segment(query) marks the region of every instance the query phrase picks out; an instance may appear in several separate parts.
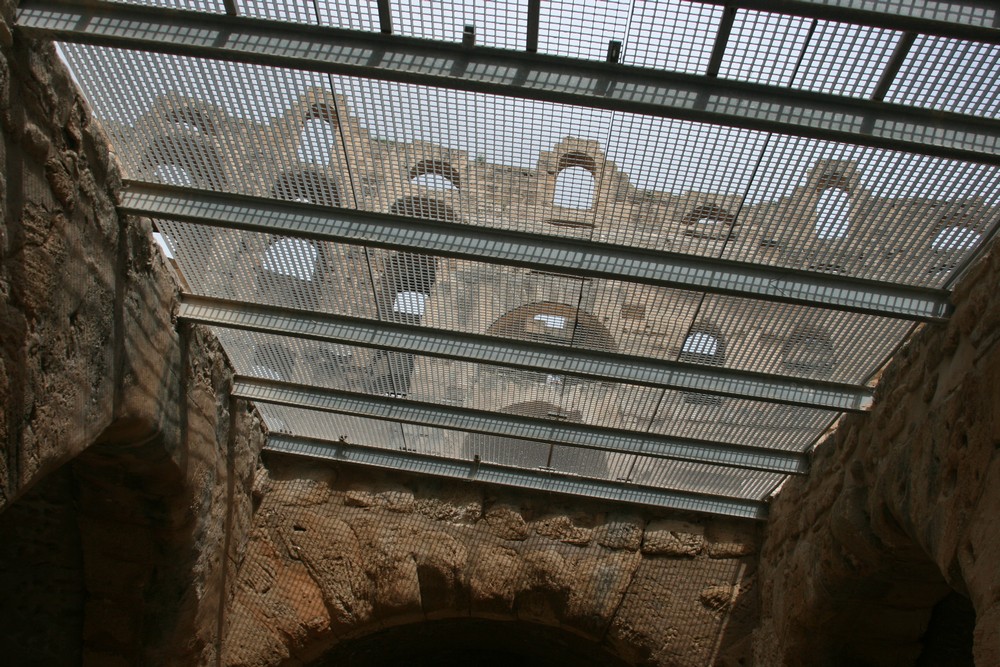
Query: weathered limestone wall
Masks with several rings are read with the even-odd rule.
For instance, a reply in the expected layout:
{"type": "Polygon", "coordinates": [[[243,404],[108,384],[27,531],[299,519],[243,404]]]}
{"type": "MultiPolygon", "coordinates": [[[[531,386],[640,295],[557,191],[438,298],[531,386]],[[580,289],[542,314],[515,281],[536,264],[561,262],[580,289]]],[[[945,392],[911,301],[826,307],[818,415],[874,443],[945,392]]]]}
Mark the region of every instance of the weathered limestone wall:
{"type": "Polygon", "coordinates": [[[389,627],[442,619],[487,619],[562,628],[633,664],[670,666],[748,665],[750,633],[756,622],[756,524],[721,519],[662,517],[601,503],[483,487],[474,484],[378,472],[276,455],[268,457],[254,486],[258,507],[247,554],[240,569],[234,606],[229,610],[224,655],[227,666],[308,665],[333,647],[351,646],[349,640],[389,627]]]}
{"type": "Polygon", "coordinates": [[[967,599],[975,611],[974,657],[976,665],[1000,665],[1000,531],[996,530],[1000,507],[1000,372],[1000,252],[994,251],[971,270],[954,292],[955,314],[947,324],[925,326],[899,353],[883,375],[872,413],[845,417],[834,434],[817,449],[810,476],[788,481],[773,505],[760,561],[763,624],[757,638],[757,665],[915,665],[969,665],[972,657],[946,662],[928,657],[941,631],[937,618],[954,619],[967,599]]]}
{"type": "Polygon", "coordinates": [[[219,345],[206,329],[180,327],[172,319],[177,287],[152,244],[148,222],[118,218],[113,205],[120,180],[103,138],[50,45],[29,44],[11,29],[14,2],[0,1],[0,179],[0,469],[0,654],[5,664],[209,664],[215,658],[227,564],[238,560],[251,513],[249,487],[262,439],[260,420],[242,403],[228,401],[231,371],[219,345]]]}

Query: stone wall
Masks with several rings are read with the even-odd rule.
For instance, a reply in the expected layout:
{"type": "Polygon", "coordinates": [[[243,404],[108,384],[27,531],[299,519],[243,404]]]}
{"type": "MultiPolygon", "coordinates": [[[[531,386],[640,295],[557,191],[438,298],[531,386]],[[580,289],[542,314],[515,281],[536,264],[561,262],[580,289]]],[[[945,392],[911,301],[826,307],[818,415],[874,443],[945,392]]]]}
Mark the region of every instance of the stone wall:
{"type": "Polygon", "coordinates": [[[562,629],[629,664],[673,666],[748,665],[750,633],[756,622],[756,524],[733,520],[655,515],[608,504],[344,466],[272,454],[254,485],[259,505],[246,556],[239,571],[236,596],[227,621],[225,664],[233,666],[308,665],[334,647],[354,646],[350,641],[389,627],[450,619],[484,619],[562,629]]]}
{"type": "Polygon", "coordinates": [[[883,375],[872,412],[842,418],[836,431],[817,448],[809,477],[789,480],[773,504],[760,562],[763,623],[757,639],[757,665],[971,665],[1000,665],[1000,533],[996,529],[1000,506],[1000,311],[1000,252],[994,251],[973,268],[954,291],[955,314],[947,324],[925,325],[898,353],[883,375]],[[946,660],[930,657],[941,641],[964,646],[946,660]],[[948,627],[946,622],[970,618],[964,627],[948,627]],[[974,651],[972,644],[971,608],[975,613],[974,651]]]}
{"type": "Polygon", "coordinates": [[[152,243],[149,222],[120,218],[114,209],[120,179],[106,140],[96,128],[51,45],[29,44],[11,29],[14,3],[0,2],[0,159],[3,163],[0,208],[0,552],[0,654],[6,664],[210,664],[215,657],[228,562],[238,560],[250,515],[249,485],[263,438],[261,422],[242,402],[228,400],[232,373],[219,345],[207,330],[183,327],[172,320],[177,285],[152,243]]]}

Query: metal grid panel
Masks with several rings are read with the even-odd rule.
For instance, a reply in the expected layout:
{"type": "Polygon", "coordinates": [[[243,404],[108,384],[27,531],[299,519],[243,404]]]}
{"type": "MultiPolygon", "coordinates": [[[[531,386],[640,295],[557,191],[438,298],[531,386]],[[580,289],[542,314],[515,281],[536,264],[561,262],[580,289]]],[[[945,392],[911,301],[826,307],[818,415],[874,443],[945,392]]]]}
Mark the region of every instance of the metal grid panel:
{"type": "MultiPolygon", "coordinates": [[[[900,32],[919,24],[950,35],[961,21],[980,28],[995,25],[995,11],[932,3],[825,0],[797,4],[786,16],[756,2],[739,3],[727,42],[723,9],[710,4],[623,2],[593,6],[568,1],[542,4],[540,52],[581,59],[572,67],[503,64],[503,55],[476,61],[470,49],[450,60],[403,49],[362,73],[347,53],[326,48],[336,71],[442,85],[448,88],[72,45],[64,47],[130,178],[544,235],[569,243],[573,239],[928,287],[946,287],[999,227],[997,167],[707,124],[703,120],[885,145],[888,138],[909,149],[996,162],[990,122],[864,103],[887,85],[900,32]],[[700,75],[648,84],[627,69],[600,69],[611,39],[622,42],[624,63],[700,75]],[[845,97],[820,99],[794,89],[845,97]]],[[[390,249],[157,220],[157,226],[194,293],[446,332],[463,332],[588,351],[779,375],[821,386],[824,379],[860,384],[869,380],[913,325],[884,317],[613,280],[583,271],[572,275],[429,255],[424,248],[390,249]]],[[[437,406],[438,421],[384,421],[261,404],[272,430],[392,450],[407,465],[459,471],[427,455],[465,461],[478,454],[492,478],[540,489],[559,485],[604,497],[657,487],[656,502],[706,509],[715,501],[669,496],[668,488],[757,501],[769,495],[784,475],[661,458],[656,451],[634,448],[637,437],[708,440],[744,453],[757,445],[776,458],[807,449],[836,416],[828,410],[605,380],[247,331],[218,330],[239,372],[273,384],[281,381],[358,393],[374,408],[388,400],[437,406]],[[571,426],[628,429],[624,453],[590,449],[571,426]],[[498,426],[537,417],[537,430],[483,431],[444,409],[490,410],[498,426]]],[[[946,37],[917,36],[885,98],[895,104],[996,119],[998,47],[946,37]]],[[[390,2],[395,33],[457,43],[466,24],[476,27],[477,44],[520,50],[529,21],[527,3],[449,3],[390,2]]],[[[243,0],[237,9],[245,15],[373,32],[381,27],[376,3],[274,4],[243,0]]],[[[318,42],[286,40],[270,45],[272,62],[325,69],[319,58],[301,56],[318,42]]],[[[709,510],[753,516],[753,508],[721,505],[709,510]]],[[[371,457],[340,442],[339,457],[371,457]]],[[[209,34],[190,24],[195,42],[209,34]]],[[[51,18],[78,27],[66,14],[51,18]]],[[[119,31],[112,18],[101,30],[119,31]]],[[[254,41],[240,36],[237,50],[254,41]]]]}
{"type": "Polygon", "coordinates": [[[270,235],[209,228],[192,224],[160,220],[157,226],[175,248],[175,257],[193,293],[255,303],[480,334],[651,358],[842,382],[861,383],[880,367],[910,324],[889,318],[729,297],[707,297],[696,292],[636,285],[617,281],[579,279],[516,268],[270,235]],[[794,359],[811,353],[796,343],[795,336],[816,339],[817,354],[826,353],[830,360],[818,371],[794,359]],[[702,354],[692,348],[704,336],[712,336],[721,347],[713,354],[702,354]]]}
{"type": "Polygon", "coordinates": [[[996,93],[1000,87],[1000,45],[990,44],[922,35],[917,37],[886,97],[886,101],[993,118],[1000,117],[1000,97],[996,93]]]}
{"type": "Polygon", "coordinates": [[[770,264],[926,286],[943,287],[952,276],[942,266],[958,266],[972,256],[1000,221],[999,198],[1000,170],[968,163],[828,142],[772,135],[756,170],[768,178],[756,178],[746,192],[746,204],[739,219],[743,243],[728,245],[722,256],[733,259],[746,258],[746,251],[756,249],[755,260],[770,264]],[[943,243],[939,237],[943,230],[954,230],[955,243],[943,243]]]}
{"type": "Polygon", "coordinates": [[[873,94],[880,77],[888,64],[901,33],[894,31],[827,21],[818,21],[803,54],[794,81],[794,87],[814,91],[869,99],[873,94]]]}
{"type": "Polygon", "coordinates": [[[813,29],[812,22],[802,18],[767,12],[738,10],[732,28],[732,34],[722,61],[719,76],[727,78],[756,83],[788,87],[794,80],[800,58],[813,29]]]}
{"type": "Polygon", "coordinates": [[[443,58],[439,46],[424,42],[387,42],[384,37],[356,31],[352,34],[315,31],[302,34],[276,24],[222,16],[203,26],[207,16],[188,12],[162,17],[146,9],[117,10],[112,6],[52,8],[42,3],[21,10],[19,22],[34,34],[58,36],[75,41],[118,44],[180,51],[238,61],[262,61],[293,67],[305,65],[321,71],[401,81],[417,80],[451,89],[489,91],[496,94],[698,120],[738,126],[788,131],[798,135],[843,139],[867,145],[899,147],[921,153],[953,156],[995,163],[999,130],[989,119],[932,115],[917,109],[811,94],[791,94],[773,86],[724,85],[716,77],[691,77],[555,57],[539,58],[537,62],[503,54],[502,50],[453,49],[443,58]]]}
{"type": "Polygon", "coordinates": [[[339,0],[335,2],[317,2],[313,0],[284,0],[279,3],[269,0],[235,0],[238,15],[265,19],[321,25],[359,30],[374,31],[379,29],[379,18],[376,2],[365,0],[339,0]]]}
{"type": "MultiPolygon", "coordinates": [[[[791,474],[803,473],[809,467],[804,454],[785,450],[697,440],[639,433],[625,429],[609,429],[515,413],[549,411],[548,404],[533,402],[516,404],[504,412],[469,409],[414,401],[396,394],[368,395],[294,384],[262,378],[240,377],[233,389],[233,395],[252,400],[434,428],[472,432],[495,438],[537,441],[590,450],[638,455],[791,474]]],[[[463,446],[453,441],[448,450],[449,455],[458,455],[463,446]]]]}
{"type": "Polygon", "coordinates": [[[215,329],[239,374],[265,379],[298,383],[377,396],[394,396],[437,405],[469,408],[545,419],[560,424],[581,424],[615,429],[631,421],[633,430],[726,443],[741,444],[794,451],[810,445],[837,413],[826,410],[776,405],[699,393],[656,389],[606,381],[600,382],[558,374],[444,359],[251,332],[215,329]]]}
{"type": "MultiPolygon", "coordinates": [[[[550,459],[549,444],[520,440],[477,441],[473,446],[482,463],[548,471],[607,481],[623,481],[653,488],[670,489],[748,500],[761,500],[786,477],[778,473],[741,471],[737,469],[682,461],[667,462],[636,455],[609,455],[603,452],[581,452],[572,448],[555,446],[550,459]]],[[[258,403],[268,422],[291,425],[290,430],[280,429],[294,436],[337,442],[343,438],[347,444],[440,457],[442,451],[460,447],[472,434],[449,430],[386,424],[382,421],[297,408],[258,403]]],[[[472,462],[470,456],[461,460],[472,462]]]]}
{"type": "Polygon", "coordinates": [[[624,41],[628,31],[631,0],[608,0],[598,3],[588,3],[575,0],[547,0],[541,3],[539,39],[539,51],[548,54],[596,60],[606,60],[609,40],[624,41]],[[575,26],[573,30],[566,30],[569,25],[575,26]]]}
{"type": "MultiPolygon", "coordinates": [[[[450,331],[438,331],[408,325],[334,316],[184,295],[178,317],[187,321],[251,332],[278,334],[332,344],[332,352],[313,354],[322,365],[330,366],[331,357],[345,358],[344,346],[359,344],[368,348],[414,354],[425,354],[437,359],[479,362],[527,371],[537,380],[582,378],[631,383],[654,389],[667,388],[831,409],[856,411],[865,410],[871,401],[871,391],[864,387],[777,376],[764,376],[729,370],[714,364],[694,364],[687,362],[666,362],[601,352],[590,352],[533,342],[510,341],[450,331]]],[[[682,359],[712,351],[713,337],[695,333],[688,351],[682,350],[682,359]]],[[[630,420],[634,427],[643,430],[649,426],[649,418],[637,416],[630,420]]],[[[795,361],[810,360],[814,355],[800,354],[795,361]]],[[[449,404],[457,399],[448,395],[449,404]]],[[[642,397],[658,395],[646,392],[642,397]]]]}
{"type": "Polygon", "coordinates": [[[573,108],[546,103],[345,78],[332,79],[343,100],[325,97],[331,79],[311,73],[67,46],[99,115],[113,122],[108,126],[128,177],[190,184],[211,189],[298,199],[275,189],[291,180],[323,183],[341,205],[382,211],[424,212],[421,201],[435,199],[450,218],[471,224],[595,240],[927,286],[944,286],[952,276],[946,267],[962,265],[996,226],[1000,171],[993,167],[687,122],[573,108]],[[213,134],[176,120],[180,108],[214,120],[213,134]],[[602,168],[597,179],[586,173],[581,151],[595,161],[608,155],[615,169],[602,168]],[[147,95],[136,95],[124,82],[140,78],[149,81],[147,95]],[[821,199],[824,189],[847,191],[846,204],[821,199]],[[357,124],[358,132],[335,131],[331,120],[357,124]],[[941,244],[938,235],[949,229],[962,243],[941,244]],[[477,130],[484,125],[503,129],[489,136],[477,130]],[[574,169],[579,180],[559,178],[574,169]],[[178,91],[156,103],[152,96],[178,91]],[[245,154],[250,136],[254,154],[245,154]],[[557,171],[554,185],[543,185],[557,171]]]}
{"type": "Polygon", "coordinates": [[[683,0],[666,0],[654,2],[642,1],[634,3],[628,38],[625,45],[622,62],[631,65],[696,74],[704,73],[708,65],[719,22],[723,12],[722,8],[683,0]]]}
{"type": "Polygon", "coordinates": [[[178,9],[198,11],[214,13],[225,13],[224,0],[108,0],[120,4],[143,5],[173,9],[178,9]]]}
{"type": "Polygon", "coordinates": [[[499,2],[465,2],[461,0],[438,0],[434,2],[426,2],[419,0],[396,0],[391,3],[394,34],[420,38],[454,42],[462,42],[465,26],[472,26],[475,30],[475,45],[509,49],[524,49],[524,34],[527,29],[527,0],[518,0],[499,2]]]}
{"type": "Polygon", "coordinates": [[[691,512],[704,512],[748,519],[764,520],[767,516],[766,505],[760,502],[726,498],[596,480],[580,479],[575,477],[486,464],[472,464],[402,452],[397,452],[284,436],[273,438],[268,448],[283,453],[431,475],[449,477],[564,494],[577,495],[637,505],[645,505],[691,512]]]}

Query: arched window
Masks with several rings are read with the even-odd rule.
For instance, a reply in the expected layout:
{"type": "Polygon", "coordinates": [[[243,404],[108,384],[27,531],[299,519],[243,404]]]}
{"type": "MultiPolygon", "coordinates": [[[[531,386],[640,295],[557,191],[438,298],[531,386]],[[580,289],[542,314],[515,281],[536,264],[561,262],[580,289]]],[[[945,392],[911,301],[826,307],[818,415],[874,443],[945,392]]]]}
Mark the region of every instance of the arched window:
{"type": "Polygon", "coordinates": [[[420,318],[424,315],[428,296],[426,293],[414,291],[397,292],[393,304],[393,312],[398,314],[420,318]]]}
{"type": "Polygon", "coordinates": [[[279,238],[270,244],[265,254],[262,266],[266,271],[277,275],[290,277],[305,281],[312,281],[315,272],[318,252],[315,246],[310,242],[304,239],[294,238],[279,238]]]}
{"type": "Polygon", "coordinates": [[[836,188],[830,188],[822,191],[816,206],[816,214],[815,231],[818,238],[827,240],[844,238],[849,232],[851,209],[850,197],[846,191],[836,188]]]}
{"type": "Polygon", "coordinates": [[[981,240],[982,236],[974,230],[966,227],[958,226],[949,226],[941,230],[932,242],[932,249],[937,251],[948,250],[967,250],[977,245],[981,240]]]}
{"type": "Polygon", "coordinates": [[[794,329],[782,348],[782,358],[785,369],[792,374],[821,379],[827,379],[831,377],[836,363],[834,345],[829,335],[822,329],[817,327],[799,326],[794,329]]]}
{"type": "MultiPolygon", "coordinates": [[[[426,310],[428,298],[436,282],[437,274],[437,260],[434,256],[403,252],[398,252],[390,256],[384,266],[380,282],[378,305],[381,317],[402,323],[419,324],[426,310]]],[[[456,216],[449,207],[432,199],[421,197],[412,197],[396,202],[390,213],[412,217],[441,220],[455,220],[456,216]]]]}
{"type": "Polygon", "coordinates": [[[450,163],[440,160],[424,160],[410,168],[409,177],[412,183],[428,188],[453,190],[461,187],[459,173],[450,163]]]}
{"type": "Polygon", "coordinates": [[[553,201],[556,206],[579,209],[589,209],[593,207],[595,188],[595,181],[592,173],[582,167],[574,166],[561,170],[556,179],[554,199],[553,201]]]}
{"type": "Polygon", "coordinates": [[[304,163],[325,166],[330,164],[332,151],[337,139],[339,117],[335,109],[325,104],[316,104],[311,107],[299,136],[298,159],[304,163]]]}
{"type": "Polygon", "coordinates": [[[715,331],[711,331],[695,328],[687,335],[683,343],[679,357],[680,361],[718,366],[724,365],[725,360],[725,343],[723,337],[715,331]]]}
{"type": "Polygon", "coordinates": [[[604,351],[616,351],[617,345],[613,336],[599,319],[587,312],[565,304],[550,302],[539,302],[515,308],[498,319],[488,328],[487,333],[491,335],[559,344],[569,344],[604,351]]]}
{"type": "Polygon", "coordinates": [[[402,252],[393,254],[384,266],[381,282],[380,308],[383,318],[409,324],[420,324],[425,313],[430,293],[436,281],[436,258],[426,255],[402,252]]]}

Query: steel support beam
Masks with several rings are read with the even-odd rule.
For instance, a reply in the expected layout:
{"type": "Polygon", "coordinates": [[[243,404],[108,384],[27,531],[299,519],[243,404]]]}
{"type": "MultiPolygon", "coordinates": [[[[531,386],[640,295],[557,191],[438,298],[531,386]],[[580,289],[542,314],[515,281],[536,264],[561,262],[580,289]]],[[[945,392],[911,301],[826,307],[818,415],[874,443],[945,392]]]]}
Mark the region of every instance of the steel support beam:
{"type": "Polygon", "coordinates": [[[265,449],[276,452],[343,463],[376,467],[448,478],[601,499],[616,502],[760,520],[767,519],[767,506],[763,502],[635,485],[490,464],[469,462],[393,450],[278,434],[271,434],[265,449]]]}
{"type": "Polygon", "coordinates": [[[992,43],[1000,43],[1000,8],[994,0],[907,0],[903,3],[899,0],[688,0],[693,3],[718,5],[741,9],[780,13],[814,19],[856,24],[905,32],[913,32],[992,43]]]}
{"type": "Polygon", "coordinates": [[[943,320],[951,310],[947,291],[898,285],[815,272],[802,271],[574,239],[362,211],[144,183],[131,183],[123,193],[119,209],[124,213],[229,228],[380,247],[522,267],[584,277],[609,279],[859,312],[915,320],[943,320]]]}
{"type": "Polygon", "coordinates": [[[239,377],[234,384],[233,394],[239,397],[261,402],[403,423],[507,437],[584,448],[790,474],[805,473],[808,469],[807,456],[803,453],[682,438],[668,437],[625,430],[558,422],[551,420],[440,405],[397,398],[355,393],[250,377],[239,377]]]}
{"type": "Polygon", "coordinates": [[[84,5],[38,1],[21,4],[17,25],[29,34],[58,40],[261,64],[486,93],[754,129],[995,164],[1000,163],[1000,124],[998,120],[811,92],[615,64],[482,47],[466,48],[459,44],[324,27],[97,1],[84,5]]]}
{"type": "Polygon", "coordinates": [[[840,411],[863,411],[871,405],[872,391],[867,387],[795,378],[581,349],[350,317],[289,309],[184,294],[178,315],[181,319],[202,324],[389,350],[406,353],[586,378],[599,381],[614,381],[666,389],[699,392],[840,411]]]}

